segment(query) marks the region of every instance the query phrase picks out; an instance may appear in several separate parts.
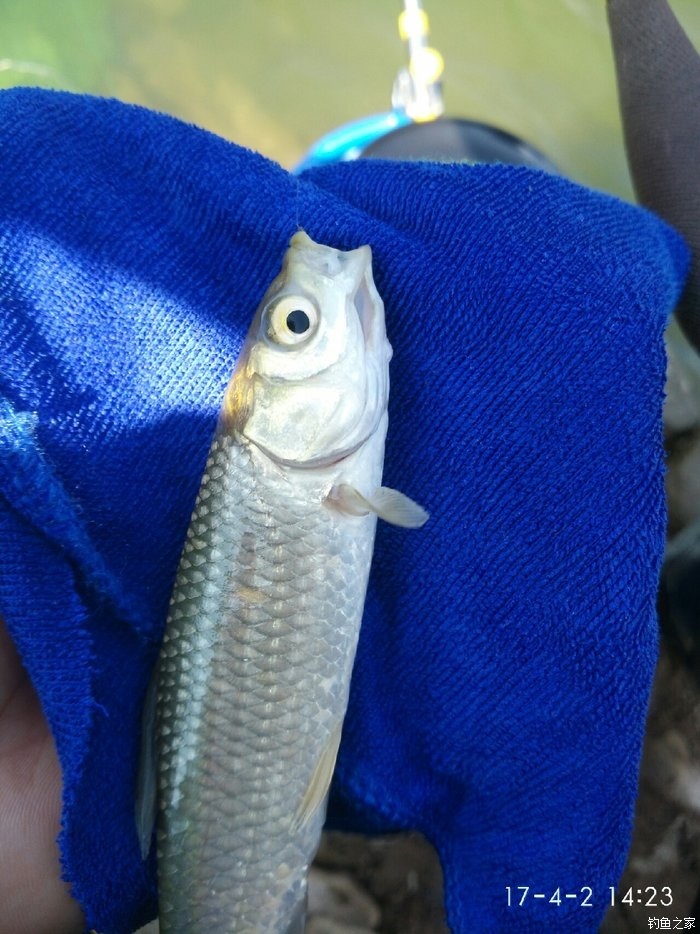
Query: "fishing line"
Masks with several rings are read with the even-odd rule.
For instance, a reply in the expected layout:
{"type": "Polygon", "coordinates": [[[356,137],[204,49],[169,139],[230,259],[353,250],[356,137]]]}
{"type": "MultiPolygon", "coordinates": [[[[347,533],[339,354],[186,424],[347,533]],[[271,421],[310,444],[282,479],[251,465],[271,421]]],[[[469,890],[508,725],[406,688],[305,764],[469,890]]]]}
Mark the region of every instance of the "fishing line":
{"type": "Polygon", "coordinates": [[[407,44],[408,62],[396,75],[392,90],[390,111],[364,117],[341,126],[321,137],[292,171],[296,174],[313,167],[362,158],[478,163],[498,162],[530,166],[558,175],[558,170],[544,154],[520,138],[495,126],[474,120],[443,117],[442,79],[445,68],[443,57],[429,42],[429,20],[420,0],[405,0],[398,21],[399,37],[407,44]]]}

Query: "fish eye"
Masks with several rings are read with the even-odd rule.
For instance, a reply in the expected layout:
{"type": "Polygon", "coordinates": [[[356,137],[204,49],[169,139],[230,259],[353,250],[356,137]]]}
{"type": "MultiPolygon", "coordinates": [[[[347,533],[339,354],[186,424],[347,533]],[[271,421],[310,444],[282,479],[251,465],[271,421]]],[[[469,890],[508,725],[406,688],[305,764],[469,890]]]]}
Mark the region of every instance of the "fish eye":
{"type": "Polygon", "coordinates": [[[287,315],[286,321],[286,325],[289,330],[296,334],[301,334],[307,331],[310,327],[310,320],[308,314],[302,309],[296,308],[287,315]]]}
{"type": "Polygon", "coordinates": [[[303,296],[286,295],[273,302],[266,311],[267,325],[267,336],[275,343],[289,346],[301,344],[310,338],[317,328],[319,317],[318,309],[310,300],[303,296]]]}

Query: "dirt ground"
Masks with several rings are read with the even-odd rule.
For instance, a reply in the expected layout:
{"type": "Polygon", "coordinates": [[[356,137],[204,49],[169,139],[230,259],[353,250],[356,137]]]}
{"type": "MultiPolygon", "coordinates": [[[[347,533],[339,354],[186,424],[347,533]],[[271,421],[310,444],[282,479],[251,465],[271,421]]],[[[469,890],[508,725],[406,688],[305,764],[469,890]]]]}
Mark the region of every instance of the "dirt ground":
{"type": "Polygon", "coordinates": [[[672,887],[673,905],[666,909],[622,905],[610,910],[600,934],[632,934],[649,929],[649,917],[696,918],[696,927],[700,928],[700,780],[700,692],[693,676],[664,649],[657,673],[649,721],[637,804],[634,836],[627,866],[617,891],[624,892],[630,887],[636,889],[672,887]]]}

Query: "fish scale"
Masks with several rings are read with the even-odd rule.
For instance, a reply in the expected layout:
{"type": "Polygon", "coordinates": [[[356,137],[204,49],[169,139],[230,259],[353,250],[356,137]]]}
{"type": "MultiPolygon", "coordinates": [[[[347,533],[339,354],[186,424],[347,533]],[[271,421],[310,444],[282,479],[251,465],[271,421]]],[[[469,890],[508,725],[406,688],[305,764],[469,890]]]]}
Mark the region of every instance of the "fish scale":
{"type": "Polygon", "coordinates": [[[301,934],[308,869],[319,842],[344,713],[369,572],[377,516],[406,527],[422,526],[428,514],[402,494],[381,486],[387,415],[391,348],[386,337],[383,304],[374,286],[368,245],[347,252],[316,244],[301,230],[292,237],[280,271],[260,302],[228,388],[181,558],[156,675],[145,705],[142,760],[136,818],[144,859],[151,842],[157,775],[159,908],[162,934],[301,934]]]}
{"type": "Polygon", "coordinates": [[[295,819],[319,758],[342,721],[373,543],[375,517],[347,517],[322,504],[323,487],[282,483],[263,455],[243,439],[220,431],[213,443],[185,547],[168,620],[159,669],[160,794],[161,818],[159,841],[161,931],[280,932],[304,897],[307,869],[317,847],[324,816],[323,807],[301,829],[295,819]],[[220,557],[217,562],[198,560],[213,551],[220,557]]]}

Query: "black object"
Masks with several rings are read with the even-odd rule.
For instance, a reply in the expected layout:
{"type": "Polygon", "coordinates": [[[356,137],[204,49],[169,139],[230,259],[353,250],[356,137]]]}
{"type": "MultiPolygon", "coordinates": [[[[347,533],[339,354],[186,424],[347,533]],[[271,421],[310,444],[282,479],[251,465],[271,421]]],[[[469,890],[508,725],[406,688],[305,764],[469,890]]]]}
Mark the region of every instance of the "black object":
{"type": "Polygon", "coordinates": [[[675,314],[685,334],[696,350],[700,350],[700,212],[697,208],[700,196],[700,56],[683,30],[666,0],[607,0],[607,10],[616,67],[619,96],[629,165],[639,200],[677,228],[691,248],[693,262],[687,288],[675,314]]]}
{"type": "Polygon", "coordinates": [[[428,122],[411,124],[389,132],[369,144],[361,153],[361,158],[375,158],[405,160],[424,160],[446,162],[490,163],[499,162],[536,168],[554,174],[560,174],[556,167],[545,155],[518,137],[485,123],[464,119],[441,118],[428,122]]]}

